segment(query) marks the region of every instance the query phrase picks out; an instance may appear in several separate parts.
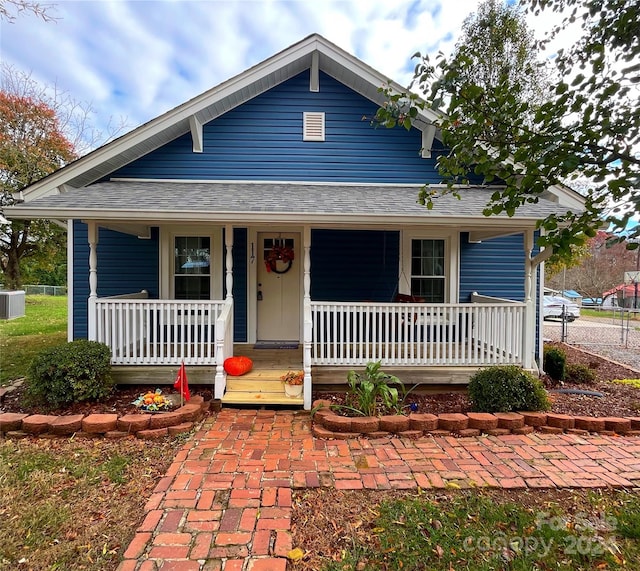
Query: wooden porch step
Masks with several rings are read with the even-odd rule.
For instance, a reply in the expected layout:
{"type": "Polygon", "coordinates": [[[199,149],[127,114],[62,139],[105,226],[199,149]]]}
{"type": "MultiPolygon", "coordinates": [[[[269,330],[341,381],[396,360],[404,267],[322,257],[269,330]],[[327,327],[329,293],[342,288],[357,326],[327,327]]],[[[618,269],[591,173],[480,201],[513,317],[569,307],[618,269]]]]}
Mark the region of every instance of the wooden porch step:
{"type": "Polygon", "coordinates": [[[280,378],[290,369],[254,369],[247,374],[240,376],[227,376],[226,391],[221,400],[223,404],[273,405],[285,405],[304,406],[303,397],[295,398],[289,397],[284,394],[284,388],[280,378]]]}
{"type": "Polygon", "coordinates": [[[282,387],[281,377],[287,373],[290,369],[255,369],[241,376],[227,376],[227,389],[242,390],[248,389],[257,390],[252,387],[263,385],[269,387],[268,392],[273,392],[279,389],[283,390],[282,387]]]}
{"type": "Polygon", "coordinates": [[[241,404],[261,406],[266,405],[283,405],[298,406],[302,407],[304,403],[303,397],[287,397],[283,390],[278,393],[255,392],[227,391],[221,400],[223,404],[241,404]]]}

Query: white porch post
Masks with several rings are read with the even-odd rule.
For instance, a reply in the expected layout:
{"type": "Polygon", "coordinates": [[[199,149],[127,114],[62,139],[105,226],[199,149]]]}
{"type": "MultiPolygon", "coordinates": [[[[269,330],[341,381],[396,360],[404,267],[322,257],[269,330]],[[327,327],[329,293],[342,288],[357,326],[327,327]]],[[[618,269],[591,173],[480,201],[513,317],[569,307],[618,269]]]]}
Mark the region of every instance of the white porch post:
{"type": "Polygon", "coordinates": [[[98,230],[95,222],[90,221],[88,224],[88,241],[90,250],[89,257],[89,287],[90,289],[88,303],[88,339],[96,341],[97,337],[96,308],[98,278],[97,273],[97,256],[98,230]]]}
{"type": "Polygon", "coordinates": [[[311,365],[312,320],[310,291],[311,279],[310,266],[311,228],[305,225],[303,233],[303,241],[304,257],[303,272],[304,270],[303,281],[304,294],[303,301],[303,353],[304,385],[303,391],[304,407],[307,411],[311,409],[312,388],[311,365]]]}
{"type": "Polygon", "coordinates": [[[226,256],[225,260],[226,274],[226,299],[232,299],[233,295],[232,291],[233,285],[233,258],[232,254],[233,244],[233,228],[230,224],[225,227],[225,238],[226,256]]]}
{"type": "Polygon", "coordinates": [[[536,323],[535,318],[535,306],[533,298],[533,270],[535,266],[531,258],[534,242],[534,233],[533,229],[526,229],[524,235],[525,265],[525,313],[523,323],[523,367],[526,369],[532,369],[533,361],[535,330],[536,323]]]}
{"type": "MultiPolygon", "coordinates": [[[[224,363],[225,359],[232,356],[232,348],[230,352],[229,347],[233,348],[233,315],[229,315],[231,322],[228,328],[216,327],[215,331],[216,355],[216,371],[214,381],[214,398],[221,399],[224,395],[226,384],[226,374],[224,370],[224,363]],[[226,335],[231,335],[232,339],[226,339],[226,335]]],[[[225,227],[225,271],[226,301],[228,306],[233,304],[233,259],[232,255],[233,243],[233,228],[230,224],[225,227]]]]}

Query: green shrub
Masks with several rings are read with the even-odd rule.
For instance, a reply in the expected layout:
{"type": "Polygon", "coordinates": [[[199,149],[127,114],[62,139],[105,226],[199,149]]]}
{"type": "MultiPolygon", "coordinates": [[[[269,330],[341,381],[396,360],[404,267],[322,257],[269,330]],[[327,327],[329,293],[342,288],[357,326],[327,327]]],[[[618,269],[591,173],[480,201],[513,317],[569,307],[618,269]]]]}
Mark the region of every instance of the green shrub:
{"type": "Polygon", "coordinates": [[[566,354],[560,349],[554,347],[544,348],[543,369],[554,382],[560,382],[564,380],[566,375],[566,354]]]}
{"type": "Polygon", "coordinates": [[[27,396],[34,401],[56,407],[69,403],[102,398],[109,394],[113,385],[111,377],[110,350],[106,345],[93,341],[77,340],[69,343],[48,349],[38,354],[31,364],[29,371],[27,387],[27,396]]]}
{"type": "Polygon", "coordinates": [[[594,384],[596,380],[596,375],[594,371],[586,365],[569,363],[566,367],[565,381],[569,383],[580,384],[594,384]]]}
{"type": "Polygon", "coordinates": [[[468,386],[468,394],[474,410],[478,412],[499,412],[547,410],[550,408],[550,403],[545,389],[541,381],[528,372],[515,365],[488,367],[480,370],[473,375],[468,386]]]}

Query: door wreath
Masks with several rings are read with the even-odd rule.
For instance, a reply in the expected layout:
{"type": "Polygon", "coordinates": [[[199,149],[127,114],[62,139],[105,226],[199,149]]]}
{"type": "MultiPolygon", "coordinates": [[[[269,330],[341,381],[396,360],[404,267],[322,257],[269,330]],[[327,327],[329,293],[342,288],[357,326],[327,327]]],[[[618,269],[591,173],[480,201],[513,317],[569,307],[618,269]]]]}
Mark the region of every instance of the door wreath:
{"type": "Polygon", "coordinates": [[[283,274],[289,271],[292,265],[294,258],[294,249],[284,246],[273,246],[266,256],[265,259],[265,264],[267,272],[272,272],[278,274],[283,274]],[[277,262],[280,261],[287,265],[281,271],[277,267],[277,262]]]}

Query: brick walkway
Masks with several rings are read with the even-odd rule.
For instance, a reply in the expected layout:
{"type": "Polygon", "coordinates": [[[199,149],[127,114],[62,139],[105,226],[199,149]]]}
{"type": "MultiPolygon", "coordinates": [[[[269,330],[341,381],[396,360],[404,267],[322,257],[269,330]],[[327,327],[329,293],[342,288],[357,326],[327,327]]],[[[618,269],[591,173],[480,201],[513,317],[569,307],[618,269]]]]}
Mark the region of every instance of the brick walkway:
{"type": "Polygon", "coordinates": [[[208,421],[180,452],[146,504],[146,514],[117,571],[285,571],[286,555],[291,548],[290,521],[292,506],[292,489],[326,486],[342,489],[401,489],[485,486],[510,488],[591,487],[640,486],[640,438],[535,434],[492,437],[455,438],[447,436],[414,440],[393,439],[367,440],[318,440],[311,437],[309,415],[301,412],[224,409],[208,421]]]}

